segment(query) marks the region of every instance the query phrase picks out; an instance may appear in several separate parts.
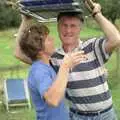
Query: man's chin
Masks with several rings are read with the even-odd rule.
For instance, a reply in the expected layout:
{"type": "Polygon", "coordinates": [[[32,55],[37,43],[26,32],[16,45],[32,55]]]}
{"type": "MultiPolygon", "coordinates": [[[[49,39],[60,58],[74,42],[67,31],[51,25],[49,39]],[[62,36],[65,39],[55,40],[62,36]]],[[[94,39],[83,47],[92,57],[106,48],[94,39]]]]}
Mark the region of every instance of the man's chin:
{"type": "Polygon", "coordinates": [[[64,40],[74,41],[74,38],[72,37],[66,37],[64,40]]]}
{"type": "Polygon", "coordinates": [[[71,44],[74,44],[74,42],[70,40],[66,42],[63,43],[65,44],[69,44],[67,45],[71,44]]]}

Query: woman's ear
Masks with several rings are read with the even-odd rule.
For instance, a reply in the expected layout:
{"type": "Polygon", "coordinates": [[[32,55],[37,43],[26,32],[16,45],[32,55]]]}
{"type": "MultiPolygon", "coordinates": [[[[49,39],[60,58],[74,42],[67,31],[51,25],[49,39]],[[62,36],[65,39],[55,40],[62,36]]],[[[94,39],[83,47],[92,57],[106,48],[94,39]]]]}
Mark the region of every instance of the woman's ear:
{"type": "Polygon", "coordinates": [[[38,53],[39,56],[43,54],[43,51],[41,49],[38,53]]]}
{"type": "Polygon", "coordinates": [[[41,58],[42,54],[43,56],[43,52],[44,51],[40,50],[37,55],[37,58],[41,58]]]}

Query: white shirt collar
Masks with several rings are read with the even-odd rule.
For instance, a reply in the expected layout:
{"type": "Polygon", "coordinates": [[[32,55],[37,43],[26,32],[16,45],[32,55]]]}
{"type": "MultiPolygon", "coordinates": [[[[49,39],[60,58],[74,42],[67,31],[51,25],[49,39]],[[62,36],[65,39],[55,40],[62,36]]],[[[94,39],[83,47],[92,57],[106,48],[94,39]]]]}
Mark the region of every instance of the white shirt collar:
{"type": "MultiPolygon", "coordinates": [[[[73,52],[78,51],[81,49],[82,49],[82,45],[83,41],[79,40],[79,43],[77,47],[73,49],[73,52]]],[[[57,49],[56,52],[62,55],[65,55],[66,54],[63,48],[61,47],[57,49]]]]}

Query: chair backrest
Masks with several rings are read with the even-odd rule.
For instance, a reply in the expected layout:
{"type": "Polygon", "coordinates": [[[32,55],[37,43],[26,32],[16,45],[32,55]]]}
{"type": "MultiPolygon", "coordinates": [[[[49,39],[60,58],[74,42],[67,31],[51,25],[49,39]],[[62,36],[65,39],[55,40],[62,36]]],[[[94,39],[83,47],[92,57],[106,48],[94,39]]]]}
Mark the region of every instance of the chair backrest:
{"type": "Polygon", "coordinates": [[[27,107],[31,108],[30,99],[29,92],[26,80],[22,79],[14,79],[10,78],[12,79],[8,79],[4,81],[4,102],[8,111],[9,111],[9,107],[22,106],[29,106],[27,107]]]}
{"type": "Polygon", "coordinates": [[[26,99],[26,95],[24,85],[24,80],[20,79],[10,79],[6,80],[7,91],[8,95],[8,101],[15,100],[22,100],[26,99]]]}

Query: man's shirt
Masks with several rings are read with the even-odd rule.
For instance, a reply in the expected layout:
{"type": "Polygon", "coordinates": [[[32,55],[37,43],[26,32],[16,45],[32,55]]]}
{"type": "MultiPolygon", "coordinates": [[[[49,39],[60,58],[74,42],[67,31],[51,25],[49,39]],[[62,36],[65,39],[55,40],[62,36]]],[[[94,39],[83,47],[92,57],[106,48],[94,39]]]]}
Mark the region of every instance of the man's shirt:
{"type": "MultiPolygon", "coordinates": [[[[106,40],[103,38],[98,39],[94,38],[81,43],[81,44],[71,52],[83,50],[87,56],[87,60],[82,62],[71,70],[70,72],[69,79],[67,87],[66,97],[69,101],[70,107],[76,109],[77,109],[80,111],[96,111],[103,110],[107,108],[112,105],[112,99],[111,94],[108,87],[105,70],[104,65],[106,63],[109,58],[109,54],[105,52],[105,44],[106,40]]],[[[57,71],[60,65],[65,54],[64,50],[61,48],[56,51],[56,52],[52,57],[52,62],[56,71],[57,71]]]]}

